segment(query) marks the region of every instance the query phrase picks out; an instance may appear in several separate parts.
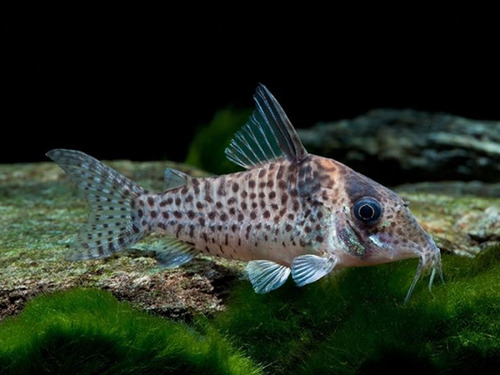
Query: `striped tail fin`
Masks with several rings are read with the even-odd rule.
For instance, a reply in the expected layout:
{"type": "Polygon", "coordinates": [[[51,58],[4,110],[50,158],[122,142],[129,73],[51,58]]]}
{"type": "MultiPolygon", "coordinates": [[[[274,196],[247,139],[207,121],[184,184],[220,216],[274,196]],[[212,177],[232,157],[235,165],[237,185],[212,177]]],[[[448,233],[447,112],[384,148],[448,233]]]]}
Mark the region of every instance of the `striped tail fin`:
{"type": "Polygon", "coordinates": [[[82,229],[73,244],[73,251],[69,258],[73,260],[102,258],[107,257],[118,251],[125,249],[142,238],[147,234],[147,226],[141,225],[138,215],[137,197],[148,192],[129,179],[92,157],[80,151],[60,149],[50,150],[46,155],[58,164],[78,186],[90,205],[90,211],[87,223],[82,229]]]}

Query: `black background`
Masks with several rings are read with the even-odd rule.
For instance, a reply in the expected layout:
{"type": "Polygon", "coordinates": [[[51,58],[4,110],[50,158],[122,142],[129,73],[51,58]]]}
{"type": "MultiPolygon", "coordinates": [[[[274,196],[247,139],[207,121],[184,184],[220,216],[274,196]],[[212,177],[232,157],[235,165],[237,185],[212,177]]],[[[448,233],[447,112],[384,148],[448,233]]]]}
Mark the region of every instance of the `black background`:
{"type": "Polygon", "coordinates": [[[256,85],[260,82],[266,85],[282,105],[296,127],[307,127],[319,122],[353,117],[377,107],[409,108],[452,113],[472,118],[500,120],[499,97],[499,68],[497,23],[488,20],[488,10],[475,15],[468,10],[400,9],[294,9],[293,14],[288,14],[288,8],[271,11],[263,6],[239,4],[237,8],[205,9],[191,3],[181,10],[166,7],[159,9],[45,9],[6,13],[0,16],[2,76],[1,140],[0,163],[46,160],[44,152],[56,147],[80,149],[101,159],[123,158],[137,160],[167,159],[183,161],[196,127],[210,121],[216,111],[229,105],[244,108],[253,106],[252,98],[256,85]]]}

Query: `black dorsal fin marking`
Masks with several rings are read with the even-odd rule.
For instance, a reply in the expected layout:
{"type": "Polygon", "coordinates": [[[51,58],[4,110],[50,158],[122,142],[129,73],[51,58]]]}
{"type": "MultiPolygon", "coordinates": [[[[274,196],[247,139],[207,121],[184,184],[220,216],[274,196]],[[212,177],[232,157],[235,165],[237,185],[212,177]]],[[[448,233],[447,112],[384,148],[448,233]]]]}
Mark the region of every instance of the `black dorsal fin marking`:
{"type": "Polygon", "coordinates": [[[296,132],[281,106],[265,86],[260,83],[254,96],[256,107],[249,120],[235,135],[231,141],[225,152],[229,160],[245,168],[249,169],[255,167],[283,156],[289,160],[298,162],[306,156],[307,152],[303,146],[296,132]]]}

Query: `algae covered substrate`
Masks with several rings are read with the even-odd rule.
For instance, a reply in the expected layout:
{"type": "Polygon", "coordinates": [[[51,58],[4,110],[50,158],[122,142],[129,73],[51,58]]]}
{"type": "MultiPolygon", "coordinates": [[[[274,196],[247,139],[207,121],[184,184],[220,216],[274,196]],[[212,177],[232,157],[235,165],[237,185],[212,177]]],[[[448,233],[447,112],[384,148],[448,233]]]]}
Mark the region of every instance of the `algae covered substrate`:
{"type": "MultiPolygon", "coordinates": [[[[417,259],[368,268],[347,269],[303,288],[296,288],[291,281],[280,289],[265,295],[255,294],[248,281],[242,278],[242,265],[203,257],[179,269],[169,271],[158,269],[152,253],[143,250],[161,238],[152,237],[133,250],[111,259],[87,262],[71,262],[64,260],[72,238],[86,219],[86,204],[58,167],[49,163],[34,164],[0,166],[0,373],[13,374],[40,373],[119,374],[144,373],[300,374],[322,373],[345,374],[400,372],[409,373],[496,373],[500,367],[500,247],[496,244],[495,223],[484,223],[484,217],[500,207],[499,198],[449,195],[403,191],[412,201],[412,209],[443,250],[443,269],[446,283],[435,282],[431,293],[427,288],[428,276],[421,280],[407,306],[402,303],[417,266],[417,259]]],[[[114,162],[112,166],[151,190],[161,190],[165,163],[114,162]]],[[[192,174],[203,173],[175,165],[192,174]]]]}

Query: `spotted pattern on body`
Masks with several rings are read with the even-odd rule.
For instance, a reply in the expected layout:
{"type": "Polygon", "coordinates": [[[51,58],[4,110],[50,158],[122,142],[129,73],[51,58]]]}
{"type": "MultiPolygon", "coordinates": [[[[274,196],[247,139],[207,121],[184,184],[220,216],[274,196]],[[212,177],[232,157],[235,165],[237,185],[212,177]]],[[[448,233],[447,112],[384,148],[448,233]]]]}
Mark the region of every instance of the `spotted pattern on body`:
{"type": "Polygon", "coordinates": [[[272,259],[280,264],[289,265],[294,257],[310,248],[321,249],[321,245],[325,240],[325,215],[323,207],[325,201],[329,200],[329,191],[334,187],[334,181],[331,175],[333,165],[324,170],[324,165],[311,156],[300,165],[296,165],[286,160],[280,160],[255,169],[230,175],[202,179],[192,178],[183,186],[158,195],[142,195],[139,200],[140,211],[139,218],[143,225],[147,225],[147,229],[165,233],[192,244],[200,251],[208,254],[241,260],[272,259]],[[323,189],[325,194],[315,195],[323,189]],[[325,184],[325,189],[321,188],[321,183],[325,184]]]}
{"type": "Polygon", "coordinates": [[[416,283],[425,269],[431,269],[430,286],[437,272],[442,279],[440,251],[412,215],[407,204],[397,194],[335,160],[308,154],[282,108],[265,87],[260,85],[255,95],[256,109],[245,126],[234,137],[226,150],[227,158],[246,169],[242,172],[205,178],[194,178],[170,168],[165,173],[166,190],[158,194],[148,192],[127,178],[88,155],[78,151],[57,149],[46,154],[59,164],[77,184],[89,202],[91,209],[88,222],[75,241],[73,259],[91,259],[105,257],[128,247],[153,231],[164,235],[165,245],[159,252],[159,262],[166,267],[177,267],[189,261],[198,253],[248,261],[247,269],[248,277],[257,293],[266,293],[281,286],[290,275],[299,287],[311,283],[337,269],[353,266],[369,266],[413,257],[420,258],[419,266],[407,295],[408,299],[416,283]]]}

